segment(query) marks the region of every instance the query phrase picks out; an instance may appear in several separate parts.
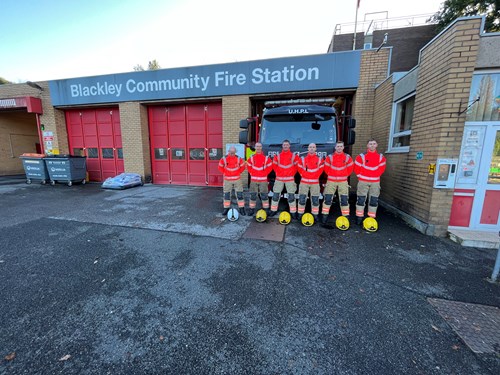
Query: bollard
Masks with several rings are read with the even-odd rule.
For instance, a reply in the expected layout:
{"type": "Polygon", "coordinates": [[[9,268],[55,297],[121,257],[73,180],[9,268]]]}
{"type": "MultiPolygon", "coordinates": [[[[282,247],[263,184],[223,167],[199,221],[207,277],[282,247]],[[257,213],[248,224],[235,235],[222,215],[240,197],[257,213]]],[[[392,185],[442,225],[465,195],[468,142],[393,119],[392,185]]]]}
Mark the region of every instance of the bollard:
{"type": "MultiPolygon", "coordinates": [[[[500,245],[497,254],[495,265],[492,273],[491,280],[492,282],[496,282],[500,271],[500,245]]],[[[500,233],[499,231],[499,235],[500,237],[500,233]]]]}

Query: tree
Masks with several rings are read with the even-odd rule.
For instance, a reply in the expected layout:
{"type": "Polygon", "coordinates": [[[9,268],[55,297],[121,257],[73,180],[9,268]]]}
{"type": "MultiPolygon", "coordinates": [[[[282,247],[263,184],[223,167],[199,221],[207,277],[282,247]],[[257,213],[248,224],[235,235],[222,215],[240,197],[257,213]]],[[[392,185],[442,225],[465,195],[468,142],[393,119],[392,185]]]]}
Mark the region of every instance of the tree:
{"type": "Polygon", "coordinates": [[[500,31],[500,1],[496,0],[445,0],[441,5],[440,10],[429,19],[432,21],[437,22],[439,32],[443,29],[457,18],[465,16],[484,15],[486,16],[485,23],[485,31],[490,32],[500,31]]]}
{"type": "MultiPolygon", "coordinates": [[[[156,70],[161,69],[161,67],[156,59],[153,60],[148,62],[148,66],[147,70],[156,70]]],[[[133,67],[134,72],[135,71],[145,71],[144,67],[140,64],[138,64],[133,67]]]]}
{"type": "Polygon", "coordinates": [[[11,83],[11,82],[2,77],[0,77],[0,85],[2,84],[6,84],[11,83]]]}

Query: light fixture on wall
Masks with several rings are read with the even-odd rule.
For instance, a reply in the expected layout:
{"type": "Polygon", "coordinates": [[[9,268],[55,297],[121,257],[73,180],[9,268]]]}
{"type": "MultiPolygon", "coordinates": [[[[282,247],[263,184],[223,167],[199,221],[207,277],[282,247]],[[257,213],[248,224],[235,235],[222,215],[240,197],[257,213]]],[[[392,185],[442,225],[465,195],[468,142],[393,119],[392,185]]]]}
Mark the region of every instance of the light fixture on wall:
{"type": "MultiPolygon", "coordinates": [[[[476,96],[478,97],[469,103],[467,107],[463,110],[459,112],[458,111],[458,116],[462,115],[462,114],[468,110],[476,103],[480,101],[480,96],[476,96]]],[[[459,108],[461,108],[462,107],[462,103],[461,101],[459,108]]]]}
{"type": "Polygon", "coordinates": [[[31,87],[37,89],[41,91],[44,91],[44,89],[39,85],[38,84],[31,81],[27,81],[26,84],[31,87]]]}
{"type": "Polygon", "coordinates": [[[388,33],[385,33],[384,36],[383,40],[379,47],[377,48],[376,52],[380,52],[379,51],[385,44],[387,44],[388,38],[388,33]]]}

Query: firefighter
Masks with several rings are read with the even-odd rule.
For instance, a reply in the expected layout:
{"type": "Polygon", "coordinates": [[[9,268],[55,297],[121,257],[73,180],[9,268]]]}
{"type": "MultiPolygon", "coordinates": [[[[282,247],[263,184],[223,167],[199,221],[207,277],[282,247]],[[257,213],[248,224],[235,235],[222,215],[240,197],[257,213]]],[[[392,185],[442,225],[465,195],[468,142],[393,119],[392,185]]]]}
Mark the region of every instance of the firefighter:
{"type": "Polygon", "coordinates": [[[378,205],[378,198],[380,194],[380,178],[386,168],[386,158],[376,150],[378,145],[375,139],[371,138],[367,144],[367,151],[357,156],[355,160],[354,171],[358,178],[356,210],[356,224],[361,225],[364,218],[365,205],[368,197],[368,217],[375,218],[378,205]]]}
{"type": "Polygon", "coordinates": [[[245,216],[245,208],[244,210],[245,203],[243,195],[243,184],[241,180],[241,174],[245,169],[245,162],[243,159],[236,155],[236,147],[231,146],[227,155],[220,160],[218,166],[219,171],[223,174],[224,181],[223,186],[223,192],[224,200],[223,204],[224,208],[223,215],[227,214],[231,205],[231,195],[233,188],[235,191],[239,209],[239,213],[243,216],[245,216]]]}
{"type": "Polygon", "coordinates": [[[297,187],[295,180],[295,175],[297,171],[297,156],[290,151],[290,144],[289,140],[284,140],[282,143],[282,151],[273,157],[273,166],[276,176],[273,191],[271,210],[269,216],[273,216],[276,215],[278,209],[280,196],[285,186],[288,194],[288,201],[290,209],[290,214],[296,218],[297,207],[296,204],[295,194],[297,187]]]}
{"type": "Polygon", "coordinates": [[[271,158],[263,154],[262,149],[262,144],[258,141],[255,145],[255,153],[247,161],[247,168],[251,178],[249,187],[250,195],[248,215],[253,216],[256,204],[258,194],[262,203],[262,207],[267,212],[269,208],[268,191],[268,175],[271,171],[273,167],[273,163],[271,158]]]}
{"type": "Polygon", "coordinates": [[[327,183],[324,190],[324,199],[322,207],[322,224],[326,223],[335,192],[338,192],[340,208],[342,216],[349,216],[349,206],[348,202],[349,192],[348,178],[353,171],[354,165],[353,161],[350,155],[344,153],[344,142],[338,141],[335,146],[335,152],[326,158],[324,170],[328,177],[327,183]]]}
{"type": "Polygon", "coordinates": [[[306,200],[310,192],[311,200],[311,212],[316,223],[319,212],[319,204],[320,188],[319,179],[324,169],[324,161],[316,153],[316,145],[312,143],[308,145],[308,152],[306,156],[299,158],[297,168],[300,175],[301,175],[301,179],[299,187],[299,204],[298,208],[299,220],[305,212],[306,200]]]}

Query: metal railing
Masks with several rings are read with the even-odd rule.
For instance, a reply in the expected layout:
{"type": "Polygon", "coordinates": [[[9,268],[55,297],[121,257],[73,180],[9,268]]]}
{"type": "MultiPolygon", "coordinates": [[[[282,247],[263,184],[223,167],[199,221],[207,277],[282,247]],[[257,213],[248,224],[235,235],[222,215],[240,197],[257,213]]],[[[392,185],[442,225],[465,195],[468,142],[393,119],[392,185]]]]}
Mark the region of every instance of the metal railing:
{"type": "Polygon", "coordinates": [[[354,22],[350,23],[337,24],[334,31],[334,35],[347,34],[354,33],[356,27],[356,32],[363,33],[370,31],[391,29],[408,27],[419,26],[427,24],[435,24],[429,20],[434,13],[429,13],[427,14],[415,15],[402,17],[388,18],[384,18],[361,21],[357,22],[357,27],[354,22]]]}

